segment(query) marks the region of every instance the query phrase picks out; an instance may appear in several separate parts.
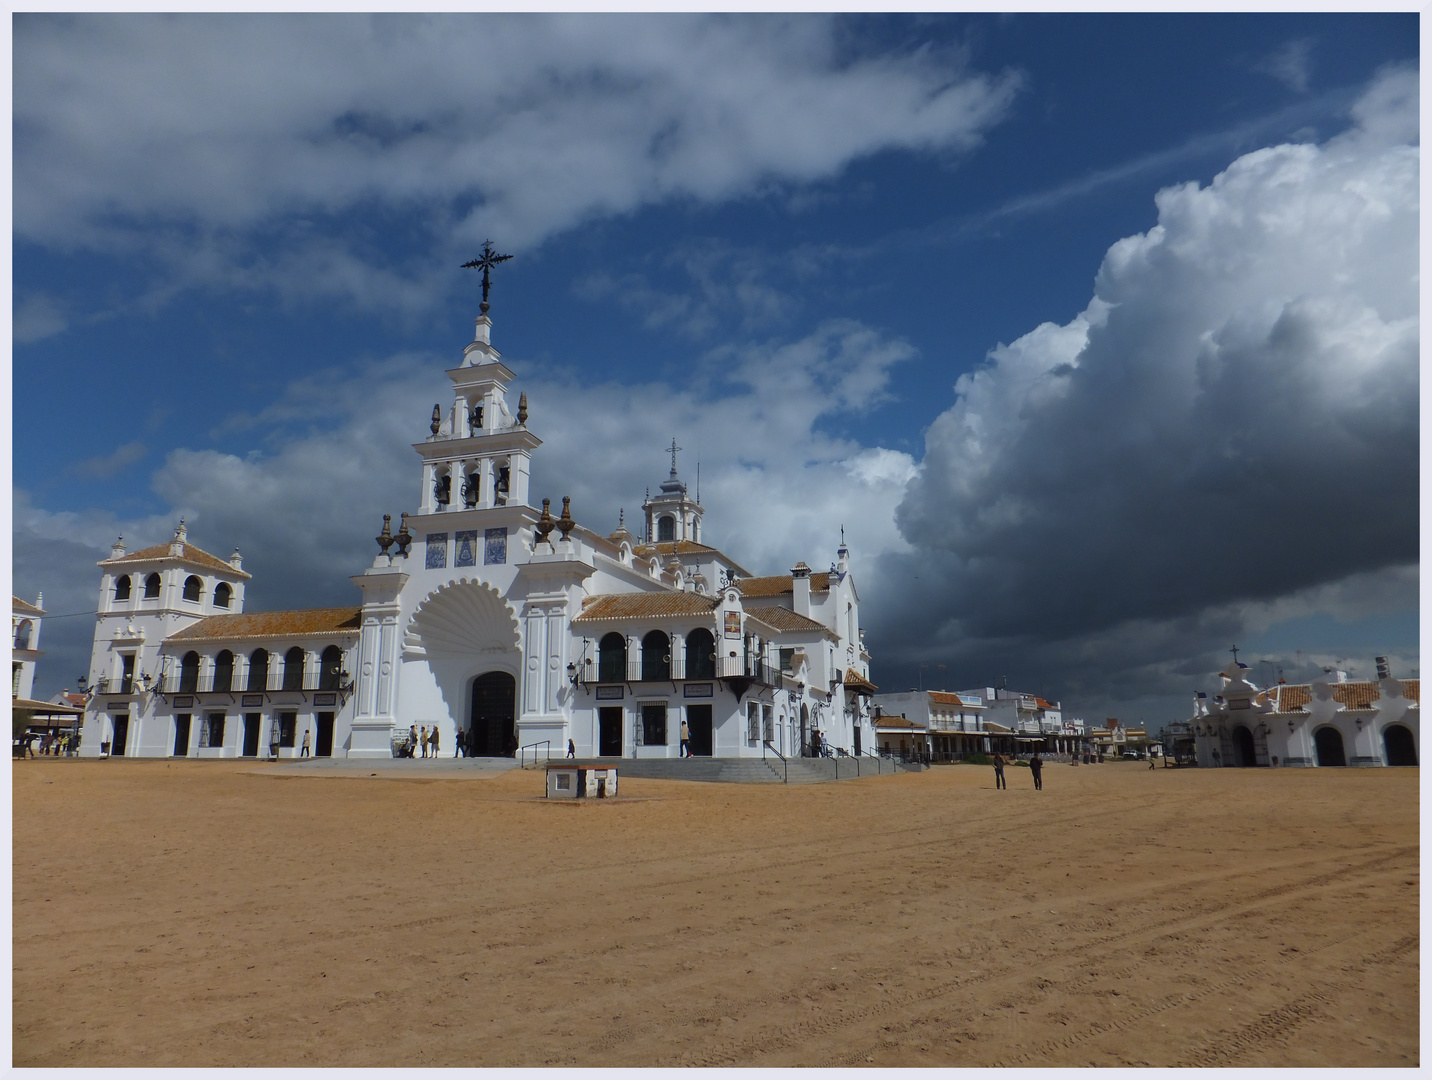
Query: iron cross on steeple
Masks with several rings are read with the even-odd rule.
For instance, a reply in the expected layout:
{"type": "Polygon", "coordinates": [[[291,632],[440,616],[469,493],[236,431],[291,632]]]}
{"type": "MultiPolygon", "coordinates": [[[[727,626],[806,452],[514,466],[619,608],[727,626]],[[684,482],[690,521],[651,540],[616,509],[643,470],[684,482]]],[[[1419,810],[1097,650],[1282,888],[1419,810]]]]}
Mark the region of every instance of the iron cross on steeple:
{"type": "Polygon", "coordinates": [[[482,314],[486,314],[490,308],[488,301],[490,286],[490,271],[497,265],[510,259],[511,255],[495,253],[491,240],[485,240],[480,258],[462,264],[462,268],[482,269],[482,299],[480,310],[482,314]]]}
{"type": "Polygon", "coordinates": [[[1230,649],[1235,663],[1236,664],[1238,660],[1238,648],[1235,643],[1230,649]]]}
{"type": "Polygon", "coordinates": [[[676,445],[676,440],[673,438],[671,447],[668,448],[672,456],[671,477],[675,478],[677,475],[676,454],[683,449],[676,445]]]}

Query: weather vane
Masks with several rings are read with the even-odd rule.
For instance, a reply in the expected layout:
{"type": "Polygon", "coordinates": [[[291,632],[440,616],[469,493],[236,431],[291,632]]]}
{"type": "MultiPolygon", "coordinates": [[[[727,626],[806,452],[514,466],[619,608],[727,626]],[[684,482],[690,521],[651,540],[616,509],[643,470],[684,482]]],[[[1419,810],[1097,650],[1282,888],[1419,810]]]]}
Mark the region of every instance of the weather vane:
{"type": "Polygon", "coordinates": [[[510,259],[511,255],[495,253],[491,240],[486,240],[483,245],[482,254],[479,258],[462,264],[462,268],[482,269],[482,300],[480,308],[482,314],[486,314],[490,308],[488,301],[490,286],[490,271],[497,265],[510,259]]]}

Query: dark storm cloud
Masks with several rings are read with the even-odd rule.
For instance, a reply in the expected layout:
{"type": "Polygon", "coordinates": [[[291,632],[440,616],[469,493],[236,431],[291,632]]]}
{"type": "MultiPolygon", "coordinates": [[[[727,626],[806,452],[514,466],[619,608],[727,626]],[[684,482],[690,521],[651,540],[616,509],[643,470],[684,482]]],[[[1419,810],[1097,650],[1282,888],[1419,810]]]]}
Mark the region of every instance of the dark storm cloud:
{"type": "Polygon", "coordinates": [[[1209,642],[1246,629],[1248,609],[1356,575],[1395,571],[1418,558],[1418,161],[1415,134],[1416,76],[1402,71],[1377,84],[1359,108],[1357,127],[1325,145],[1280,146],[1245,155],[1205,188],[1192,184],[1160,192],[1158,226],[1109,249],[1089,308],[1066,327],[1046,325],[991,353],[989,366],[957,381],[957,402],[928,430],[924,462],[896,516],[915,553],[885,558],[880,583],[901,597],[879,605],[883,647],[928,657],[961,656],[991,672],[1006,664],[1037,665],[1071,685],[1092,662],[1105,682],[1111,662],[1157,686],[1163,657],[1206,653],[1209,642]]]}

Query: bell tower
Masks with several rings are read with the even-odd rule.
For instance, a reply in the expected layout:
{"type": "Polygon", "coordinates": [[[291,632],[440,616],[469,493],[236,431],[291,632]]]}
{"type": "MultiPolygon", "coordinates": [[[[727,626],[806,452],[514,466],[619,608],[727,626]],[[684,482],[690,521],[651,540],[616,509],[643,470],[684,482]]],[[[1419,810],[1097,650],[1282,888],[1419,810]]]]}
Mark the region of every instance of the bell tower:
{"type": "Polygon", "coordinates": [[[646,516],[646,539],[648,543],[669,543],[681,541],[700,542],[702,516],[704,511],[698,501],[689,497],[687,484],[678,477],[676,454],[681,451],[674,438],[668,451],[671,455],[671,468],[669,476],[660,486],[660,493],[654,497],[648,496],[642,506],[646,516]]]}
{"type": "Polygon", "coordinates": [[[490,269],[511,257],[493,253],[490,241],[484,245],[483,257],[464,266],[483,270],[483,298],[473,340],[464,350],[462,364],[446,372],[453,384],[453,402],[445,412],[441,405],[434,405],[429,438],[413,446],[424,460],[419,513],[425,515],[456,511],[528,505],[531,451],[542,443],[525,428],[528,414],[526,394],[521,394],[515,414],[508,408],[507,389],[515,374],[501,362],[500,353],[492,346],[488,297],[490,269]]]}

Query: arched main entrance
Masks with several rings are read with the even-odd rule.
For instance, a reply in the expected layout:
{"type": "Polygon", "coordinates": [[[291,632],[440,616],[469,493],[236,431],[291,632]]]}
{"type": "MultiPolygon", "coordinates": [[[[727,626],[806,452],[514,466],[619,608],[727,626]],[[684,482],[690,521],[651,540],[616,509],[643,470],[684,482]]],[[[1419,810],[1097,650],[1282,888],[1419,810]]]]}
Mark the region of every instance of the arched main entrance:
{"type": "Polygon", "coordinates": [[[1346,758],[1341,734],[1335,727],[1325,726],[1315,731],[1315,746],[1318,766],[1347,766],[1346,758]]]}
{"type": "Polygon", "coordinates": [[[1234,727],[1232,734],[1232,738],[1234,753],[1234,764],[1239,767],[1252,767],[1257,765],[1253,736],[1251,732],[1247,727],[1240,724],[1234,727]]]}
{"type": "Polygon", "coordinates": [[[510,673],[500,672],[487,672],[473,680],[471,691],[471,719],[468,736],[468,755],[480,757],[513,756],[516,746],[515,720],[516,716],[516,680],[510,673]]]}
{"type": "Polygon", "coordinates": [[[1391,724],[1384,730],[1383,737],[1386,765],[1391,766],[1418,766],[1415,742],[1409,729],[1401,724],[1391,724]]]}

